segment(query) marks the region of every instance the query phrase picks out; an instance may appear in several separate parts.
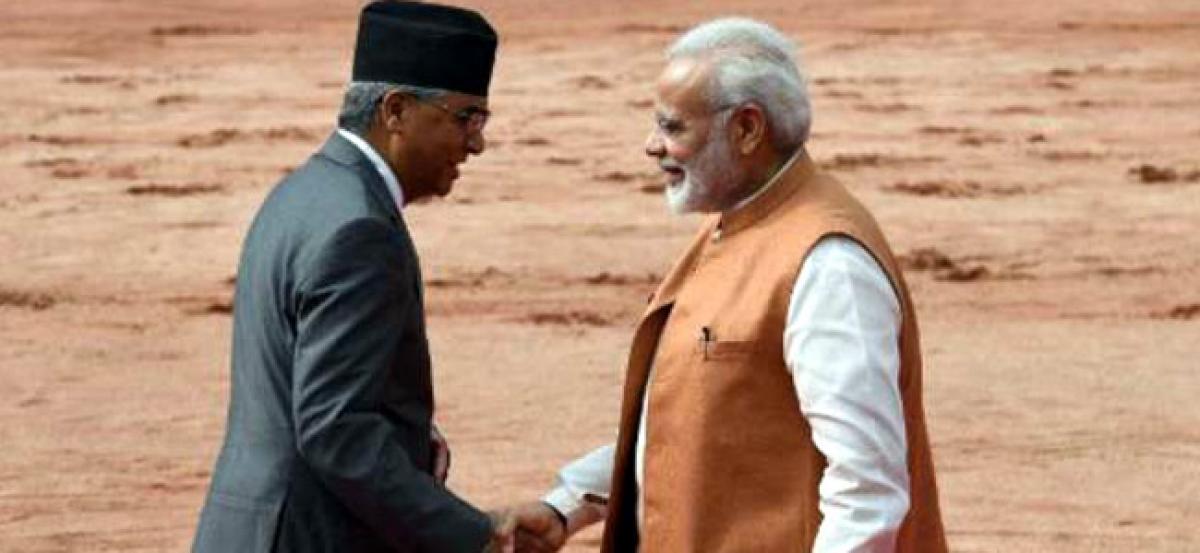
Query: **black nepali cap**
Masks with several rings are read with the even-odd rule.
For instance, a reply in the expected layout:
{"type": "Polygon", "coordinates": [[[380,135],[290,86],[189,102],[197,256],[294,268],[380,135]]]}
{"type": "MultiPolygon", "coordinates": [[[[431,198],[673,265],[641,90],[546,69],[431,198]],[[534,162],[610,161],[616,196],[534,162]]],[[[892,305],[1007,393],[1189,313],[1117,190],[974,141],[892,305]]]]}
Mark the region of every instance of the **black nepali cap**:
{"type": "Polygon", "coordinates": [[[486,97],[492,73],[498,37],[489,23],[477,12],[460,8],[427,3],[382,0],[369,3],[361,13],[352,75],[353,81],[375,81],[435,88],[486,97]]]}

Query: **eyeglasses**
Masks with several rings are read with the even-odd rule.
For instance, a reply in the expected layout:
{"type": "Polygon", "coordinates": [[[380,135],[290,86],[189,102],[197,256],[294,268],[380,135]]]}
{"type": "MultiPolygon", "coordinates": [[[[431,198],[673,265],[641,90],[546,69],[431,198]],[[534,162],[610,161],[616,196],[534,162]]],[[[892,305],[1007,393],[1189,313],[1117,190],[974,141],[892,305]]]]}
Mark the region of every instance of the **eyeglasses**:
{"type": "Polygon", "coordinates": [[[421,100],[422,102],[433,106],[451,115],[464,130],[469,133],[481,132],[486,125],[491,114],[488,109],[473,105],[464,108],[456,111],[452,110],[449,106],[433,100],[421,100]]]}

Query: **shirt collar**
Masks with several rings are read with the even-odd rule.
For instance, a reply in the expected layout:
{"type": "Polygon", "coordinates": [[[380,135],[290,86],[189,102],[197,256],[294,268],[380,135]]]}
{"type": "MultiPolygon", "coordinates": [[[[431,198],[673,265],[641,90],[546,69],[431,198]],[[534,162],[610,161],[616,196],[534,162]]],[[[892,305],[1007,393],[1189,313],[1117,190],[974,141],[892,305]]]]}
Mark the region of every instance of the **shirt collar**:
{"type": "Polygon", "coordinates": [[[355,133],[340,128],[336,131],[344,138],[356,147],[369,159],[381,176],[396,205],[398,212],[402,211],[404,203],[403,191],[396,175],[384,160],[369,143],[355,133]]]}

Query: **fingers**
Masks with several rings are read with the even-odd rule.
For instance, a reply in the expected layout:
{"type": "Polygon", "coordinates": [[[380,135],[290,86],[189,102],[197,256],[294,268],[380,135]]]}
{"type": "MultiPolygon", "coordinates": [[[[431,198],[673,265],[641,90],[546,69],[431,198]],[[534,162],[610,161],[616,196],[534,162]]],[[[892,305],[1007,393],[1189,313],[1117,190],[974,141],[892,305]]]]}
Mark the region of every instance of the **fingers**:
{"type": "Polygon", "coordinates": [[[450,467],[451,454],[448,443],[436,426],[431,426],[432,474],[438,482],[444,484],[447,480],[450,467]]]}
{"type": "Polygon", "coordinates": [[[492,538],[486,551],[488,553],[515,553],[515,534],[518,521],[511,509],[503,509],[487,513],[493,524],[492,538]]]}
{"type": "Polygon", "coordinates": [[[433,465],[433,475],[438,482],[445,484],[448,477],[450,462],[450,454],[448,449],[439,447],[435,447],[433,465]]]}
{"type": "Polygon", "coordinates": [[[571,535],[591,525],[602,521],[606,519],[608,510],[606,505],[591,501],[585,501],[583,507],[568,515],[566,533],[571,535]]]}
{"type": "Polygon", "coordinates": [[[558,550],[560,546],[547,541],[541,537],[528,531],[523,528],[519,528],[515,535],[515,549],[517,553],[552,553],[558,550]]]}
{"type": "Polygon", "coordinates": [[[489,514],[493,519],[494,537],[490,551],[514,551],[518,553],[552,553],[558,551],[564,544],[567,538],[566,527],[557,513],[549,506],[540,502],[533,502],[494,512],[489,514]]]}
{"type": "Polygon", "coordinates": [[[519,527],[518,542],[522,541],[521,534],[527,535],[524,542],[530,551],[557,551],[564,543],[566,539],[566,529],[557,513],[549,506],[540,502],[535,502],[519,507],[516,511],[519,527]]]}

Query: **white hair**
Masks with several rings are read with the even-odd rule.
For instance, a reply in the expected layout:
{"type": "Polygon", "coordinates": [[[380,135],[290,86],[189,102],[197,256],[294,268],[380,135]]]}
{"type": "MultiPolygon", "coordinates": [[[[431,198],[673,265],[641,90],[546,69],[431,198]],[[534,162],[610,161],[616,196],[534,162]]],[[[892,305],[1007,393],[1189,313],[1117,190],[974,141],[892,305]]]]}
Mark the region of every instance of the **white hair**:
{"type": "Polygon", "coordinates": [[[341,109],[338,116],[338,126],[359,136],[365,136],[369,130],[371,122],[379,103],[386,94],[391,91],[396,91],[413,96],[420,100],[427,100],[437,98],[444,95],[448,92],[440,89],[373,81],[352,81],[347,88],[341,109]]]}
{"type": "Polygon", "coordinates": [[[804,77],[798,67],[793,45],[789,39],[769,25],[748,18],[732,17],[709,21],[691,29],[674,42],[665,52],[669,62],[685,57],[711,61],[713,70],[708,92],[709,107],[715,111],[749,102],[757,104],[765,111],[772,139],[782,153],[791,153],[807,140],[811,124],[811,106],[804,77]]]}

